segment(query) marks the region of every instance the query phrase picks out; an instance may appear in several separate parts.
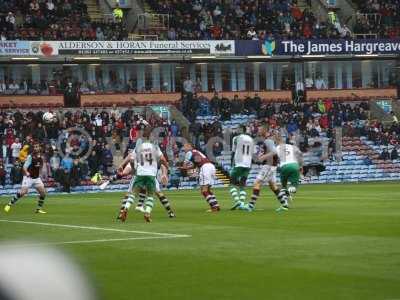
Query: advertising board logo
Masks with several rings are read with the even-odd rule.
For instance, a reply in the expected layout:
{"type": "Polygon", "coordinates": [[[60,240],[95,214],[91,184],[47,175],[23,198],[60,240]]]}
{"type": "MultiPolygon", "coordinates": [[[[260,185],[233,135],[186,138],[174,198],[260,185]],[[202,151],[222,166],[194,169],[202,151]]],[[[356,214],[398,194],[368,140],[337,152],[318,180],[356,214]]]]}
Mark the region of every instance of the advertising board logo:
{"type": "Polygon", "coordinates": [[[51,56],[54,54],[54,50],[52,45],[46,42],[34,42],[33,44],[32,42],[31,49],[33,54],[37,54],[47,56],[51,56]]]}
{"type": "Polygon", "coordinates": [[[215,46],[215,50],[219,52],[230,52],[232,50],[232,46],[233,45],[229,44],[220,43],[215,46]]]}
{"type": "Polygon", "coordinates": [[[276,48],[276,44],[275,40],[265,40],[263,44],[262,45],[262,53],[265,55],[269,55],[269,56],[273,55],[273,53],[276,48]]]}

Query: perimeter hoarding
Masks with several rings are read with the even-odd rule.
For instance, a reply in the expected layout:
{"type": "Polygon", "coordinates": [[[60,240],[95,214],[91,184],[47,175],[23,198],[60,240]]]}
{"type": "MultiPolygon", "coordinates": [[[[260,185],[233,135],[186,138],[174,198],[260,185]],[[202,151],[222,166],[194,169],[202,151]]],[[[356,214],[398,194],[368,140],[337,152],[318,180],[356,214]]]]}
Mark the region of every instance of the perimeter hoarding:
{"type": "Polygon", "coordinates": [[[236,55],[240,56],[257,55],[280,56],[316,55],[365,55],[388,54],[400,54],[400,39],[376,39],[354,40],[339,40],[315,39],[313,40],[276,40],[254,41],[236,41],[236,55]]]}
{"type": "Polygon", "coordinates": [[[32,42],[31,47],[32,55],[50,56],[59,55],[124,55],[147,54],[192,54],[215,55],[235,55],[235,41],[221,40],[219,41],[54,41],[32,42]]]}

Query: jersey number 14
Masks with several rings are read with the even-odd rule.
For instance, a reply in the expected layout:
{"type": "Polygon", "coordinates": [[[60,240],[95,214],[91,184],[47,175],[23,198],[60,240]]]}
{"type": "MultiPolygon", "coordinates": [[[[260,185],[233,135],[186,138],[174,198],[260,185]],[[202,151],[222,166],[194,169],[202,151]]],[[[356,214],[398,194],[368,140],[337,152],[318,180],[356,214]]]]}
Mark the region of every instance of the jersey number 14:
{"type": "Polygon", "coordinates": [[[146,154],[141,154],[140,157],[140,162],[143,167],[144,164],[146,160],[151,166],[153,162],[152,154],[150,153],[144,153],[146,154]]]}

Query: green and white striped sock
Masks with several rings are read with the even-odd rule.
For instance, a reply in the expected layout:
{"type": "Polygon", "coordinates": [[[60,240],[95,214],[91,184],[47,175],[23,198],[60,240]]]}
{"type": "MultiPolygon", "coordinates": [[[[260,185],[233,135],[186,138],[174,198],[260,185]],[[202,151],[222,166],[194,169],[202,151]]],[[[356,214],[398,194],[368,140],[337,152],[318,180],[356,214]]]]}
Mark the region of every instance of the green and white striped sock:
{"type": "Polygon", "coordinates": [[[241,190],[239,195],[239,199],[241,202],[245,202],[246,200],[247,195],[245,190],[241,190]]]}
{"type": "Polygon", "coordinates": [[[127,195],[123,201],[123,204],[124,208],[128,210],[130,207],[135,201],[135,196],[132,194],[128,194],[130,195],[127,195]]]}
{"type": "Polygon", "coordinates": [[[240,200],[238,189],[236,187],[232,187],[230,190],[231,195],[232,197],[232,201],[233,199],[234,204],[237,204],[240,200]]]}
{"type": "Polygon", "coordinates": [[[145,205],[145,212],[147,213],[151,213],[152,210],[154,205],[154,198],[152,197],[147,197],[147,199],[145,205]]]}

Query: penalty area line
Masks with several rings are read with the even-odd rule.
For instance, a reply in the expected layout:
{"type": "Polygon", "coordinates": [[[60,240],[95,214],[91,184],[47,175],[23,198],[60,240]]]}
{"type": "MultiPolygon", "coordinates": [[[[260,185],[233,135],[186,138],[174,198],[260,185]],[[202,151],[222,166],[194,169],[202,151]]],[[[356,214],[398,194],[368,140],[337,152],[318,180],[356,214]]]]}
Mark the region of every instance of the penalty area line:
{"type": "MultiPolygon", "coordinates": [[[[149,235],[155,235],[160,238],[164,237],[165,238],[180,238],[191,237],[191,235],[181,234],[164,233],[156,232],[142,231],[130,230],[111,228],[105,228],[92,226],[88,226],[72,225],[64,224],[50,223],[40,222],[26,221],[14,220],[0,219],[0,222],[26,224],[43,226],[56,227],[75,229],[91,230],[106,231],[116,232],[123,233],[144,234],[149,235]]],[[[130,239],[145,239],[144,237],[142,238],[127,238],[130,239]]],[[[150,236],[146,238],[151,238],[150,236]]],[[[157,237],[152,237],[155,238],[157,237]]]]}

